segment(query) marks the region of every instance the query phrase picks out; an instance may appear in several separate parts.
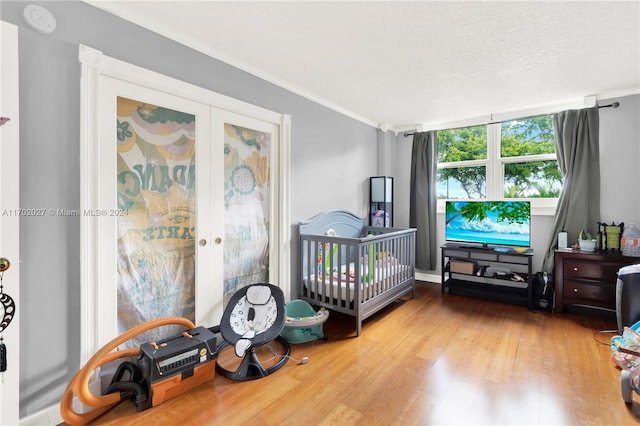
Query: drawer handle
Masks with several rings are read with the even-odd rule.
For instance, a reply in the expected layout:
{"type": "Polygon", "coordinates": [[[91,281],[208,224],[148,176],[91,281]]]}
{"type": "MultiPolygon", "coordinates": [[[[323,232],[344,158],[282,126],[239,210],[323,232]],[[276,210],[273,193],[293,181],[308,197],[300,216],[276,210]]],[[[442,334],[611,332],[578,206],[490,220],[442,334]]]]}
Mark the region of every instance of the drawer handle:
{"type": "Polygon", "coordinates": [[[578,271],[578,268],[577,267],[573,267],[573,268],[574,271],[578,271]]]}
{"type": "Polygon", "coordinates": [[[574,293],[577,293],[579,291],[577,290],[579,289],[575,288],[573,289],[574,293]]]}

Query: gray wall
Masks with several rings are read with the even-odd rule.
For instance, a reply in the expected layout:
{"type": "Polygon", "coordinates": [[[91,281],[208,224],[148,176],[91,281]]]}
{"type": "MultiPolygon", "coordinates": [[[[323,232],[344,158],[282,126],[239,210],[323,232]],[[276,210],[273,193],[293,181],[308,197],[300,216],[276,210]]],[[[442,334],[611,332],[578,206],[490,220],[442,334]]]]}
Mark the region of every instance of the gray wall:
{"type": "MultiPolygon", "coordinates": [[[[599,101],[599,105],[607,105],[615,101],[621,102],[618,108],[600,108],[600,149],[601,199],[601,221],[607,223],[640,223],[640,94],[618,98],[599,101]]],[[[412,136],[404,137],[403,133],[399,133],[396,138],[396,203],[396,226],[409,226],[409,195],[412,136]]],[[[544,253],[549,243],[553,216],[533,216],[531,221],[532,237],[531,245],[534,250],[534,270],[540,270],[544,253]]],[[[444,243],[444,214],[438,214],[437,221],[438,247],[444,243]]],[[[439,255],[437,271],[425,271],[440,274],[441,268],[439,255]]],[[[569,242],[574,244],[578,241],[569,242]]]]}
{"type": "MultiPolygon", "coordinates": [[[[3,0],[0,4],[0,18],[19,27],[21,208],[79,209],[79,163],[80,65],[78,61],[78,45],[83,44],[101,51],[105,54],[249,103],[291,116],[291,227],[325,209],[342,208],[363,216],[367,213],[368,177],[377,174],[377,132],[374,128],[349,118],[221,62],[78,1],[56,2],[16,2],[3,0]],[[51,35],[42,35],[27,27],[22,18],[24,6],[39,3],[53,13],[59,25],[51,35]]],[[[21,324],[20,416],[25,417],[58,402],[64,389],[79,367],[80,325],[80,226],[78,217],[48,217],[21,219],[21,304],[18,308],[21,324]]],[[[295,260],[296,234],[292,233],[292,256],[295,260]]]]}

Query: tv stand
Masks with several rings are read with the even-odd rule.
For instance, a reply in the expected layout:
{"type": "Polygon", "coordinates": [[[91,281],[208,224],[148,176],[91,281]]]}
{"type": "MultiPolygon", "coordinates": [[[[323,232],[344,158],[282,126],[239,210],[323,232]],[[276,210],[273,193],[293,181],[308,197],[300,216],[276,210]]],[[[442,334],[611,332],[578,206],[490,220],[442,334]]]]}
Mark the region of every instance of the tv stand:
{"type": "Polygon", "coordinates": [[[447,288],[450,294],[460,294],[491,299],[504,302],[520,304],[532,309],[533,249],[528,249],[523,252],[511,251],[498,251],[482,247],[447,243],[441,247],[442,283],[442,294],[447,288]],[[517,275],[522,278],[522,281],[513,278],[517,275]]]}

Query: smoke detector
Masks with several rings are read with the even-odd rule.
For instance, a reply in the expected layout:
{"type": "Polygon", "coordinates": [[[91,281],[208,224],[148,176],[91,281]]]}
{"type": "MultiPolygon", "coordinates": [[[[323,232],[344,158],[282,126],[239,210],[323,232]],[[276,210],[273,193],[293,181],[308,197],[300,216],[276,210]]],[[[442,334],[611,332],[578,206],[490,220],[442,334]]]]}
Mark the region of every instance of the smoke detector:
{"type": "Polygon", "coordinates": [[[23,12],[23,18],[30,27],[43,34],[49,34],[55,30],[56,26],[56,21],[54,16],[44,7],[37,5],[28,5],[23,12]]]}

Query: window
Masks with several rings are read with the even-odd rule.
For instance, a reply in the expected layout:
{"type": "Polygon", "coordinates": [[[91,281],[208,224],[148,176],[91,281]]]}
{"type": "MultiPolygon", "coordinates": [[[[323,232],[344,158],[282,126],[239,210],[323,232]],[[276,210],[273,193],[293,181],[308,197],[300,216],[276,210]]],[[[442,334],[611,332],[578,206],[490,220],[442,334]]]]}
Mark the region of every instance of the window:
{"type": "Polygon", "coordinates": [[[498,123],[438,131],[438,158],[437,193],[439,199],[489,199],[493,200],[514,199],[530,199],[534,208],[554,208],[562,186],[563,178],[558,168],[553,131],[552,119],[550,114],[520,119],[514,119],[498,123]]]}

